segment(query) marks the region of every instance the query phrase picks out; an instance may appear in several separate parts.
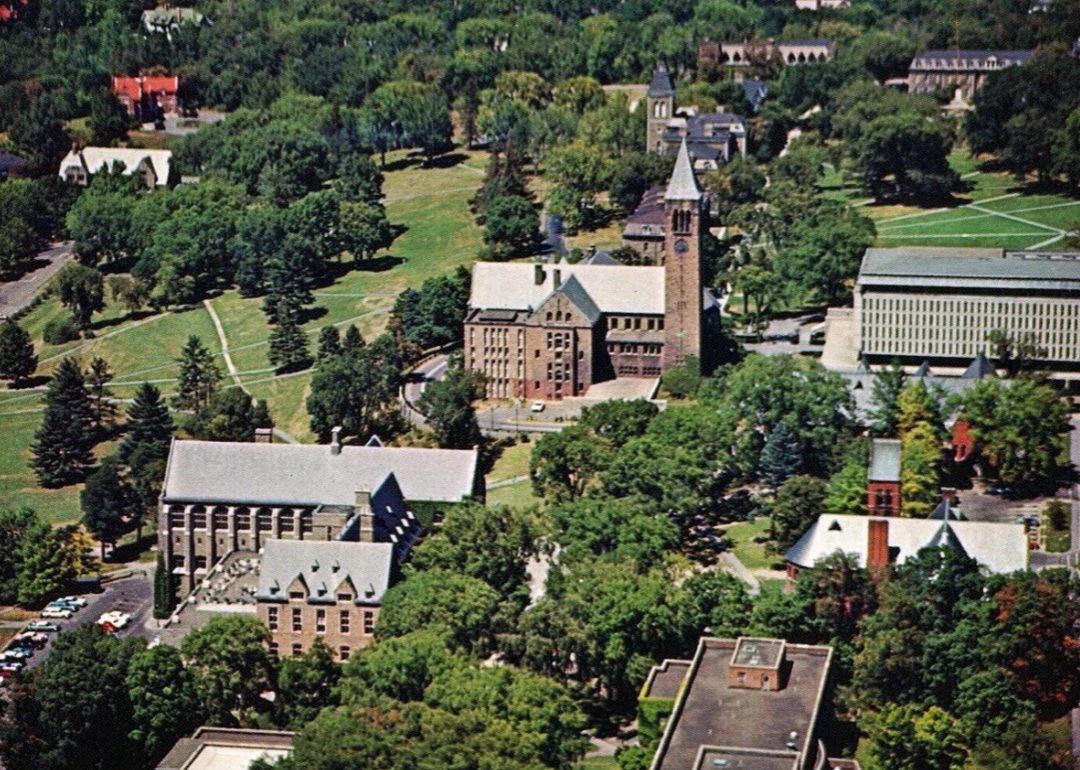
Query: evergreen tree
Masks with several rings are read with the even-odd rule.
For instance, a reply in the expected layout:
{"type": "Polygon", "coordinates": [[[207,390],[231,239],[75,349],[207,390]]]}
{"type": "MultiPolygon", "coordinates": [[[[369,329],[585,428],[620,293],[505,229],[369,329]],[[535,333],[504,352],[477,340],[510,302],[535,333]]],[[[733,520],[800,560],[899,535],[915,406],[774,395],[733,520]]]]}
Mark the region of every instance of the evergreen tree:
{"type": "Polygon", "coordinates": [[[364,348],[366,344],[358,328],[354,325],[350,325],[346,330],[342,338],[341,347],[343,353],[354,353],[364,348]]]}
{"type": "Polygon", "coordinates": [[[252,418],[255,429],[273,429],[275,425],[266,400],[261,398],[256,404],[253,413],[252,418]]]}
{"type": "Polygon", "coordinates": [[[150,383],[142,383],[127,411],[126,436],[119,450],[120,458],[129,465],[136,449],[140,449],[143,460],[164,459],[168,456],[169,447],[175,428],[173,421],[158,389],[150,383]]]}
{"type": "Polygon", "coordinates": [[[905,386],[906,375],[898,361],[894,360],[889,368],[879,371],[874,378],[870,400],[872,408],[868,416],[873,420],[872,429],[876,434],[887,437],[895,437],[899,429],[900,409],[900,395],[905,386]]]}
{"type": "Polygon", "coordinates": [[[198,336],[190,335],[179,360],[181,369],[178,381],[178,393],[175,401],[179,408],[193,410],[208,403],[216,390],[217,384],[221,377],[220,370],[198,336]]]}
{"type": "Polygon", "coordinates": [[[339,331],[334,325],[327,325],[321,330],[318,339],[317,353],[316,356],[317,361],[321,361],[331,356],[337,355],[342,352],[342,348],[339,331]]]}
{"type": "Polygon", "coordinates": [[[159,552],[156,565],[153,584],[154,594],[153,616],[158,619],[167,618],[171,613],[175,605],[175,596],[172,575],[166,567],[163,555],[159,552]]]}
{"type": "Polygon", "coordinates": [[[86,378],[88,392],[90,400],[93,424],[98,431],[108,428],[116,418],[117,407],[109,398],[107,388],[113,377],[106,361],[100,357],[95,357],[91,362],[86,378]]]}
{"type": "Polygon", "coordinates": [[[80,494],[82,513],[82,523],[100,542],[102,560],[104,560],[106,543],[114,544],[125,530],[125,517],[133,499],[133,492],[128,482],[121,476],[121,463],[118,457],[111,456],[104,459],[98,469],[88,477],[84,488],[80,494]]]}
{"type": "Polygon", "coordinates": [[[787,422],[781,422],[769,435],[761,454],[761,466],[763,478],[775,491],[788,479],[798,474],[802,466],[801,453],[797,435],[789,428],[787,422]]]}
{"type": "Polygon", "coordinates": [[[94,443],[92,424],[92,410],[83,375],[75,359],[67,358],[62,361],[51,382],[46,397],[46,407],[42,422],[35,434],[35,440],[32,446],[33,457],[31,464],[41,486],[55,488],[83,480],[94,461],[92,450],[94,443]]]}
{"type": "Polygon", "coordinates": [[[310,359],[307,338],[299,327],[297,307],[295,303],[283,298],[277,306],[276,317],[276,325],[269,338],[269,361],[279,370],[292,370],[302,368],[310,359]]]}
{"type": "Polygon", "coordinates": [[[37,367],[38,359],[29,336],[14,320],[9,319],[0,326],[0,379],[10,380],[13,387],[17,387],[34,373],[37,367]]]}

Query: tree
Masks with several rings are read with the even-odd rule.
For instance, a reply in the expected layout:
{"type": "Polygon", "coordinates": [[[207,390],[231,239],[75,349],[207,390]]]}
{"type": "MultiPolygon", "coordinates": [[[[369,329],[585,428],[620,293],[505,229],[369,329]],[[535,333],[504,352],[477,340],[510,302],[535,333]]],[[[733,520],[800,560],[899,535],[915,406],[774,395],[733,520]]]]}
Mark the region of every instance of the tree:
{"type": "Polygon", "coordinates": [[[127,420],[125,426],[126,436],[119,449],[119,457],[128,464],[136,451],[142,449],[142,460],[163,460],[167,457],[175,426],[159,390],[152,384],[145,382],[138,389],[132,402],[127,411],[127,420]]]}
{"type": "Polygon", "coordinates": [[[0,325],[0,378],[10,381],[12,388],[17,388],[33,375],[37,368],[38,360],[29,336],[15,321],[9,318],[0,325]]]}
{"type": "Polygon", "coordinates": [[[925,518],[932,512],[940,499],[940,477],[941,445],[930,426],[925,423],[919,423],[903,434],[901,460],[901,490],[902,512],[906,517],[925,518]]]}
{"type": "Polygon", "coordinates": [[[195,686],[209,725],[233,726],[269,709],[271,704],[262,697],[262,692],[272,689],[277,678],[275,663],[267,649],[270,638],[269,632],[256,618],[245,616],[214,617],[205,625],[191,632],[182,642],[181,652],[195,678],[195,686]]]}
{"type": "Polygon", "coordinates": [[[695,356],[687,356],[682,364],[663,373],[661,380],[663,388],[674,398],[684,398],[691,397],[696,394],[702,380],[700,361],[695,356]]]}
{"type": "Polygon", "coordinates": [[[593,78],[586,76],[574,76],[557,83],[552,92],[552,99],[553,103],[580,115],[603,106],[607,98],[600,83],[593,78]]]}
{"type": "Polygon", "coordinates": [[[789,479],[799,473],[803,465],[798,438],[785,422],[781,422],[768,436],[761,453],[761,467],[762,477],[772,490],[777,490],[789,479]]]}
{"type": "Polygon", "coordinates": [[[652,420],[659,414],[659,410],[655,404],[644,399],[627,400],[617,399],[599,403],[582,409],[579,424],[608,440],[614,447],[620,447],[632,439],[644,435],[652,420]]]}
{"type": "Polygon", "coordinates": [[[82,372],[74,358],[65,358],[60,363],[51,381],[45,398],[46,406],[42,422],[35,434],[35,440],[32,446],[33,458],[31,463],[40,484],[48,488],[54,488],[81,481],[92,466],[94,459],[91,451],[94,444],[92,425],[92,411],[82,372]]]}
{"type": "Polygon", "coordinates": [[[44,522],[36,521],[27,526],[18,548],[17,599],[22,604],[37,604],[64,591],[76,574],[76,567],[68,547],[65,533],[61,530],[55,530],[44,522]]]}
{"type": "Polygon", "coordinates": [[[546,434],[537,441],[533,449],[530,462],[530,475],[535,493],[540,496],[549,497],[556,502],[575,499],[583,495],[589,486],[607,466],[609,461],[607,444],[582,426],[572,426],[557,433],[546,434]]]}
{"type": "Polygon", "coordinates": [[[554,540],[561,546],[560,563],[568,565],[580,560],[603,556],[615,561],[631,562],[642,573],[661,565],[680,544],[682,534],[676,524],[667,516],[657,516],[652,501],[622,498],[614,499],[607,497],[584,497],[568,503],[548,506],[547,510],[555,527],[554,540]]]}
{"type": "Polygon", "coordinates": [[[154,592],[153,617],[160,620],[169,617],[175,605],[175,589],[171,573],[166,566],[163,554],[159,552],[155,568],[153,588],[154,592]]]}
{"type": "Polygon", "coordinates": [[[111,426],[117,413],[117,408],[108,394],[108,387],[113,378],[113,374],[109,369],[107,362],[102,357],[95,357],[91,361],[89,370],[86,375],[87,392],[89,397],[93,424],[99,433],[111,426]]]}
{"type": "Polygon", "coordinates": [[[862,186],[867,193],[879,198],[890,193],[899,197],[920,196],[924,198],[941,199],[947,197],[958,185],[959,177],[948,165],[948,156],[952,148],[952,142],[947,129],[928,121],[924,115],[913,110],[875,118],[863,128],[861,135],[851,149],[856,170],[860,177],[862,186]]]}
{"type": "Polygon", "coordinates": [[[867,513],[867,487],[869,442],[864,439],[858,439],[850,443],[846,451],[841,468],[829,478],[828,489],[824,504],[825,510],[830,513],[859,515],[867,513]]]}
{"type": "Polygon", "coordinates": [[[216,389],[221,376],[220,370],[198,336],[190,335],[178,360],[180,371],[177,384],[178,391],[175,401],[179,408],[193,410],[208,404],[216,389]]]}
{"type": "Polygon", "coordinates": [[[341,675],[341,666],[333,660],[333,651],[318,637],[309,650],[301,656],[287,658],[282,661],[278,675],[275,702],[279,709],[278,722],[291,729],[300,729],[317,717],[323,709],[338,705],[336,687],[341,675]]]}
{"type": "Polygon", "coordinates": [[[921,423],[929,427],[937,438],[944,441],[948,434],[945,425],[945,393],[940,383],[931,382],[929,386],[921,379],[906,384],[900,391],[897,401],[898,413],[897,420],[899,432],[902,436],[913,428],[921,423]]]}
{"type": "Polygon", "coordinates": [[[340,336],[338,329],[332,325],[327,325],[320,330],[317,346],[316,361],[319,362],[336,355],[340,354],[342,350],[340,336]]]}
{"type": "Polygon", "coordinates": [[[418,628],[437,627],[449,632],[448,641],[454,647],[480,655],[488,654],[494,648],[495,634],[501,630],[497,613],[500,597],[492,587],[478,579],[440,569],[432,569],[412,574],[404,581],[389,589],[384,596],[376,627],[376,637],[380,642],[385,639],[405,635],[418,628]]]}
{"type": "Polygon", "coordinates": [[[102,561],[104,560],[106,543],[114,545],[116,541],[125,531],[125,518],[133,502],[133,491],[127,481],[121,474],[121,462],[117,456],[112,455],[104,459],[97,470],[88,477],[80,496],[82,512],[82,522],[100,543],[102,561]]]}
{"type": "Polygon", "coordinates": [[[541,241],[539,216],[535,206],[531,200],[518,196],[497,196],[488,203],[485,213],[485,228],[483,236],[484,242],[493,248],[497,254],[517,257],[529,255],[537,249],[541,241]]]}
{"type": "Polygon", "coordinates": [[[310,361],[307,337],[299,327],[298,310],[294,302],[284,298],[277,305],[274,328],[270,335],[268,359],[280,371],[292,371],[305,367],[310,361]]]}
{"type": "Polygon", "coordinates": [[[872,388],[870,401],[873,408],[868,415],[873,421],[872,428],[877,435],[888,437],[895,437],[899,429],[900,408],[899,400],[906,381],[906,375],[899,361],[894,360],[888,368],[879,370],[875,376],[872,388]]]}
{"type": "Polygon", "coordinates": [[[753,604],[744,582],[730,573],[712,570],[704,572],[697,573],[688,578],[683,585],[688,594],[696,599],[702,618],[698,623],[704,632],[712,636],[727,638],[736,638],[744,634],[750,620],[753,604]]]}
{"type": "Polygon", "coordinates": [[[185,666],[179,650],[166,644],[138,651],[131,659],[125,681],[132,709],[130,739],[151,764],[158,762],[176,742],[204,723],[205,717],[193,674],[185,666]]]}
{"type": "Polygon", "coordinates": [[[798,541],[823,512],[828,486],[823,480],[810,476],[795,476],[786,480],[777,490],[776,497],[771,505],[770,548],[774,553],[783,554],[798,541]]]}
{"type": "Polygon", "coordinates": [[[399,415],[394,406],[401,380],[401,366],[394,340],[388,335],[382,335],[370,345],[358,349],[352,348],[354,335],[347,331],[343,343],[345,354],[325,359],[315,370],[307,403],[312,429],[324,442],[329,441],[332,429],[340,425],[346,435],[368,437],[382,428],[393,427],[399,415]]]}
{"type": "Polygon", "coordinates": [[[608,173],[604,156],[600,151],[579,142],[575,142],[552,154],[549,160],[548,172],[555,184],[548,196],[548,204],[552,211],[563,216],[567,229],[572,233],[590,224],[596,217],[596,195],[605,188],[608,173]]]}
{"type": "Polygon", "coordinates": [[[463,449],[476,447],[482,440],[473,403],[484,396],[484,374],[465,369],[461,356],[453,356],[444,377],[428,384],[418,400],[417,407],[424,415],[432,429],[441,448],[452,449],[463,449]]]}
{"type": "Polygon", "coordinates": [[[344,353],[355,353],[364,348],[366,344],[357,326],[352,323],[346,330],[342,337],[341,350],[344,353]]]}
{"type": "Polygon", "coordinates": [[[10,216],[0,220],[0,272],[14,269],[22,262],[32,256],[40,245],[40,238],[30,225],[22,217],[10,216]]]}
{"type": "Polygon", "coordinates": [[[929,770],[960,770],[964,765],[966,754],[955,718],[936,705],[925,710],[915,703],[904,706],[887,705],[873,722],[870,732],[872,752],[882,770],[906,770],[911,767],[929,770]]]}
{"type": "Polygon", "coordinates": [[[104,309],[104,280],[102,274],[95,269],[74,262],[65,266],[57,276],[57,290],[61,304],[71,310],[77,325],[85,332],[89,327],[92,315],[104,309]]]}
{"type": "Polygon", "coordinates": [[[207,405],[199,408],[186,426],[189,433],[197,440],[214,441],[251,442],[255,440],[256,421],[252,399],[247,393],[237,387],[216,392],[207,405]]]}
{"type": "Polygon", "coordinates": [[[125,108],[113,94],[100,94],[92,97],[90,101],[90,115],[88,121],[88,127],[91,133],[91,144],[95,146],[110,146],[116,141],[121,141],[127,138],[128,125],[131,121],[125,108]]]}
{"type": "Polygon", "coordinates": [[[1013,335],[1001,330],[993,330],[987,336],[987,341],[992,348],[997,367],[1005,370],[1007,377],[1014,378],[1023,373],[1035,371],[1039,366],[1040,360],[1047,358],[1047,349],[1039,345],[1037,336],[1031,332],[1013,335]]]}

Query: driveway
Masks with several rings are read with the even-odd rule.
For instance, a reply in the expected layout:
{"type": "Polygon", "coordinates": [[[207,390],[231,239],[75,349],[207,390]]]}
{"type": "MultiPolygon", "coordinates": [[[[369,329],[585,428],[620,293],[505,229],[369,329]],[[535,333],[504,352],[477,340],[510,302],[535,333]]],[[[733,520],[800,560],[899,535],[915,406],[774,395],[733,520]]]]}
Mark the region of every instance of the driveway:
{"type": "Polygon", "coordinates": [[[9,282],[0,286],[0,318],[7,317],[15,313],[29,303],[40,288],[65,266],[73,257],[73,242],[63,242],[39,253],[35,261],[39,266],[18,280],[9,282]]]}

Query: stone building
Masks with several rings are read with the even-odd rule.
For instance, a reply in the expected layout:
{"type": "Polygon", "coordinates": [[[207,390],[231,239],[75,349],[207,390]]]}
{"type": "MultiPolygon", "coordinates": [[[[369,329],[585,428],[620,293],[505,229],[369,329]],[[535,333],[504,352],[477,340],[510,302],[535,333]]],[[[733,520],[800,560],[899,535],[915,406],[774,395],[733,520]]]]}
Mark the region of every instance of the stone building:
{"type": "Polygon", "coordinates": [[[697,114],[690,110],[675,114],[675,93],[665,63],[659,60],[647,93],[647,151],[661,153],[676,152],[686,143],[694,170],[712,170],[729,161],[734,153],[746,156],[747,122],[742,116],[722,111],[697,114]]]}
{"type": "Polygon", "coordinates": [[[869,363],[885,364],[894,359],[916,366],[925,361],[963,368],[992,348],[987,338],[995,330],[1018,338],[1027,337],[1046,354],[1038,357],[1051,370],[1068,372],[1080,370],[1080,254],[977,248],[869,248],[863,259],[854,291],[853,323],[858,356],[869,363]]]}
{"type": "Polygon", "coordinates": [[[248,770],[253,761],[261,759],[271,763],[291,754],[295,736],[294,732],[204,726],[197,729],[191,737],[179,739],[168,753],[156,766],[156,770],[248,770]]]}
{"type": "Polygon", "coordinates": [[[786,43],[777,43],[771,39],[762,41],[720,42],[705,42],[699,45],[698,54],[698,66],[721,65],[731,68],[736,79],[742,79],[745,71],[755,64],[773,63],[778,66],[791,66],[831,60],[836,52],[836,45],[834,41],[823,39],[794,40],[786,43]]]}
{"type": "Polygon", "coordinates": [[[158,547],[184,594],[195,586],[214,564],[232,551],[259,551],[271,540],[387,542],[393,544],[395,559],[403,558],[422,529],[421,521],[430,521],[439,510],[474,497],[482,500],[484,490],[476,451],[370,446],[342,446],[336,437],[331,446],[174,440],[171,448],[158,513],[158,547]]]}
{"type": "Polygon", "coordinates": [[[474,267],[469,307],[464,326],[465,365],[471,370],[485,373],[489,398],[557,399],[584,395],[591,384],[617,377],[656,377],[694,355],[708,367],[710,341],[719,329],[718,306],[712,294],[703,287],[701,240],[707,210],[702,192],[697,185],[684,142],[664,196],[666,264],[662,267],[591,263],[526,264],[478,262],[474,267]]]}
{"type": "Polygon", "coordinates": [[[758,638],[721,639],[705,637],[700,640],[693,660],[667,660],[652,669],[642,690],[642,700],[651,700],[658,707],[668,700],[668,718],[649,770],[714,770],[721,768],[752,770],[818,770],[825,767],[859,770],[857,761],[828,758],[821,735],[830,718],[832,690],[832,647],[791,644],[782,639],[758,638]]]}
{"type": "Polygon", "coordinates": [[[655,265],[664,264],[665,224],[666,217],[664,199],[665,187],[661,185],[648,189],[637,208],[627,219],[621,236],[624,244],[632,248],[641,256],[642,260],[655,265]]]}
{"type": "Polygon", "coordinates": [[[178,115],[178,96],[180,81],[178,76],[162,75],[141,75],[139,76],[113,76],[111,80],[112,92],[124,106],[129,115],[136,117],[140,122],[148,122],[156,120],[166,115],[178,115]]]}
{"type": "Polygon", "coordinates": [[[256,596],[257,615],[271,634],[270,651],[275,655],[298,656],[308,651],[316,639],[320,639],[333,651],[336,660],[345,661],[355,652],[371,644],[382,598],[390,584],[395,557],[395,545],[388,542],[327,542],[296,540],[269,540],[265,544],[256,596]]]}
{"type": "Polygon", "coordinates": [[[171,161],[171,151],[130,148],[87,147],[82,149],[73,148],[60,163],[59,177],[69,183],[84,187],[89,185],[93,175],[104,169],[112,170],[117,163],[123,164],[125,176],[136,175],[145,189],[154,189],[158,187],[174,187],[179,181],[179,177],[171,161]]]}
{"type": "Polygon", "coordinates": [[[969,103],[991,73],[1010,67],[1022,65],[1032,57],[1033,51],[1016,51],[937,50],[918,53],[911,62],[907,81],[909,93],[932,93],[940,91],[953,95],[958,88],[962,102],[969,103]]]}
{"type": "Polygon", "coordinates": [[[872,515],[881,515],[886,516],[899,515],[901,508],[901,441],[897,439],[889,439],[873,438],[870,444],[868,475],[868,512],[872,515]]]}

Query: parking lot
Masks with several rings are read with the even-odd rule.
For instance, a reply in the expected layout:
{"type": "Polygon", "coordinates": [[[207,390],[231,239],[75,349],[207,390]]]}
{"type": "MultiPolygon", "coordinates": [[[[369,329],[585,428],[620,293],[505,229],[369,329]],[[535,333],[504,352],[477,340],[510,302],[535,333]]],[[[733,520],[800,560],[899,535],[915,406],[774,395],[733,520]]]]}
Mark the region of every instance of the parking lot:
{"type": "MultiPolygon", "coordinates": [[[[156,635],[156,629],[146,627],[152,611],[152,580],[149,572],[140,572],[130,577],[106,583],[99,593],[84,594],[80,596],[88,605],[78,610],[69,619],[42,618],[58,624],[60,632],[47,633],[48,641],[25,660],[26,667],[32,668],[46,661],[53,642],[58,634],[74,630],[87,624],[96,622],[107,612],[122,612],[131,616],[130,622],[123,628],[115,632],[118,637],[136,636],[150,641],[156,635]]],[[[26,624],[3,623],[6,628],[25,627],[26,624]]]]}

